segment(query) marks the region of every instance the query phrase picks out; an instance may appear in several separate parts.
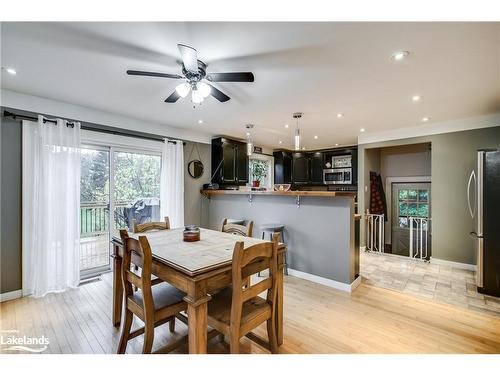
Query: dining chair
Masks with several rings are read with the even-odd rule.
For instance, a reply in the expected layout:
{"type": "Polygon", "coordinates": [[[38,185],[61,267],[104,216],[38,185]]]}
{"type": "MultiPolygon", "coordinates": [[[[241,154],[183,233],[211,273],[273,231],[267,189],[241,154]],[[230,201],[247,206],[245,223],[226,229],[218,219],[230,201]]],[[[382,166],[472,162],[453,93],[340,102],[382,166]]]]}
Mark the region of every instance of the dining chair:
{"type": "Polygon", "coordinates": [[[141,224],[138,224],[136,219],[133,220],[133,232],[136,233],[143,233],[152,230],[166,230],[170,229],[170,224],[169,217],[167,216],[163,219],[166,221],[162,222],[149,222],[141,224]]]}
{"type": "Polygon", "coordinates": [[[221,231],[223,232],[230,233],[247,237],[252,237],[253,231],[253,221],[249,221],[244,224],[227,222],[229,221],[226,217],[223,221],[221,231]]]}
{"type": "Polygon", "coordinates": [[[239,353],[240,338],[246,336],[259,344],[263,344],[273,353],[277,353],[278,349],[276,333],[276,316],[277,252],[278,238],[273,236],[273,241],[254,245],[244,250],[244,242],[237,242],[234,248],[232,260],[232,287],[226,288],[214,295],[208,305],[208,324],[227,338],[230,344],[230,350],[232,354],[239,353]],[[269,276],[254,285],[245,285],[245,279],[263,269],[269,269],[269,276]],[[265,321],[267,325],[268,343],[251,332],[265,321]],[[267,295],[265,299],[258,295],[267,290],[267,295]]]}
{"type": "MultiPolygon", "coordinates": [[[[167,322],[173,321],[176,315],[187,309],[187,304],[183,299],[185,294],[166,282],[153,286],[151,282],[152,262],[152,254],[150,246],[145,236],[140,236],[138,240],[131,238],[126,238],[124,242],[124,251],[121,271],[124,294],[124,317],[122,321],[121,333],[117,353],[121,354],[125,353],[128,341],[144,333],[143,353],[151,353],[154,339],[154,328],[167,322]],[[134,315],[144,322],[144,326],[130,333],[134,315]],[[132,265],[140,266],[140,275],[131,269],[132,265]],[[134,290],[134,285],[138,290],[134,290]]],[[[170,351],[176,346],[171,344],[167,347],[171,350],[160,349],[156,352],[170,351]]],[[[182,338],[179,343],[186,338],[182,338]]]]}

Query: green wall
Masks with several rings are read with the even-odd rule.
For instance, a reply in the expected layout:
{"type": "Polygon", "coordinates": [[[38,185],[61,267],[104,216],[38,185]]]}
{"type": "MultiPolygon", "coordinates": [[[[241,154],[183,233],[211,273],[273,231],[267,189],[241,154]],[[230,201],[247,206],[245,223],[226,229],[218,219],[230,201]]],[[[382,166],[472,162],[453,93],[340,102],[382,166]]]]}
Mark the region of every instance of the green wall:
{"type": "MultiPolygon", "coordinates": [[[[377,161],[376,153],[371,149],[400,145],[430,142],[432,148],[431,160],[432,228],[432,253],[434,258],[463,263],[476,264],[474,247],[474,243],[469,234],[473,229],[466,201],[466,186],[470,172],[476,163],[476,150],[483,148],[500,148],[500,127],[494,127],[398,140],[359,145],[358,152],[359,173],[358,190],[359,199],[358,206],[359,212],[364,212],[369,203],[368,196],[364,191],[365,185],[370,186],[366,179],[370,169],[377,161]]],[[[364,231],[361,233],[361,245],[365,244],[364,231]]]]}
{"type": "Polygon", "coordinates": [[[1,146],[0,150],[1,156],[0,160],[1,168],[1,188],[0,193],[1,197],[0,214],[0,294],[22,289],[22,276],[21,267],[22,262],[21,251],[21,244],[22,238],[21,229],[22,189],[21,180],[22,172],[21,168],[22,162],[22,128],[20,122],[7,119],[1,117],[0,128],[0,140],[1,146]]]}

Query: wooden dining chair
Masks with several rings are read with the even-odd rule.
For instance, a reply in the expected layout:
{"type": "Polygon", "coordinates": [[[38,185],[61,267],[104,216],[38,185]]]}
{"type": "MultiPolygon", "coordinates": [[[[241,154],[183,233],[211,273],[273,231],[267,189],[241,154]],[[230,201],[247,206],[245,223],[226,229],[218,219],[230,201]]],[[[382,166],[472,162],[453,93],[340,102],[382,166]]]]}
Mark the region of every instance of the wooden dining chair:
{"type": "Polygon", "coordinates": [[[222,231],[223,232],[230,233],[247,237],[252,237],[253,231],[253,221],[249,221],[244,225],[236,223],[229,223],[227,217],[223,220],[221,232],[222,231]]]}
{"type": "Polygon", "coordinates": [[[273,242],[258,244],[245,249],[243,242],[236,242],[232,260],[232,287],[226,288],[214,295],[208,305],[208,324],[223,335],[229,340],[231,353],[239,353],[239,341],[241,337],[246,336],[259,344],[263,344],[273,353],[277,353],[278,349],[276,333],[276,296],[277,258],[277,238],[273,237],[273,242]],[[269,276],[255,285],[245,285],[245,279],[263,269],[269,269],[269,276]],[[265,321],[267,325],[268,343],[250,332],[265,321]],[[257,296],[267,290],[267,295],[265,299],[257,296]]]}
{"type": "Polygon", "coordinates": [[[149,222],[141,224],[137,224],[137,222],[134,218],[133,223],[133,232],[136,233],[142,233],[153,230],[166,230],[170,229],[170,224],[169,217],[167,216],[163,219],[166,221],[162,222],[149,222]]]}
{"type": "MultiPolygon", "coordinates": [[[[121,271],[124,294],[124,317],[122,321],[121,335],[117,351],[119,355],[125,353],[128,341],[144,333],[143,353],[151,353],[154,337],[154,328],[162,324],[173,321],[176,315],[187,309],[187,304],[183,299],[185,294],[166,282],[152,287],[151,279],[152,263],[152,254],[150,246],[145,236],[140,236],[138,240],[131,238],[126,238],[124,242],[124,251],[121,271]],[[144,326],[130,333],[134,314],[144,322],[144,326]],[[138,266],[141,270],[139,275],[131,269],[132,264],[138,266]],[[140,290],[135,291],[134,286],[140,290]]],[[[167,349],[160,349],[159,352],[169,351],[177,346],[170,344],[167,349]]],[[[179,342],[186,339],[182,338],[179,342]]]]}

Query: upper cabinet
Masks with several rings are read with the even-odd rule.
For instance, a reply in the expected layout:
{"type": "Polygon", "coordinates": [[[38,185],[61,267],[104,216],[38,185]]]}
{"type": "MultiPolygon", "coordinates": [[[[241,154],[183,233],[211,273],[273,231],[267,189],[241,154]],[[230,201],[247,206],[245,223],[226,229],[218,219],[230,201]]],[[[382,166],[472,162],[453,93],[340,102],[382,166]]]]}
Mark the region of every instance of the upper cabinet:
{"type": "Polygon", "coordinates": [[[213,182],[224,185],[245,185],[248,181],[248,157],[246,154],[246,144],[235,140],[224,138],[217,138],[212,140],[212,168],[213,182]]]}
{"type": "Polygon", "coordinates": [[[357,184],[357,147],[306,152],[300,151],[301,152],[282,150],[274,151],[273,155],[275,158],[275,184],[291,183],[295,185],[324,185],[323,176],[323,170],[331,168],[332,156],[350,155],[352,158],[352,185],[357,184]]]}
{"type": "Polygon", "coordinates": [[[310,172],[310,159],[309,154],[301,152],[294,152],[292,155],[292,182],[296,184],[305,184],[309,183],[311,173],[310,172]]]}
{"type": "Polygon", "coordinates": [[[275,162],[275,169],[274,180],[275,184],[292,184],[292,156],[291,152],[285,151],[274,151],[273,154],[275,162]]]}

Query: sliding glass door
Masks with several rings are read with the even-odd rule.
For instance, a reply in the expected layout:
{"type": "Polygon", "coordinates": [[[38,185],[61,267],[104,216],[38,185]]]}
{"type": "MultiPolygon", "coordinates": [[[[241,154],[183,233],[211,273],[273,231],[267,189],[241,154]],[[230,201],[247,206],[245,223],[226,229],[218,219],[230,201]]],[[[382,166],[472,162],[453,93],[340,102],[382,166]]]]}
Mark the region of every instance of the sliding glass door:
{"type": "Polygon", "coordinates": [[[129,232],[133,230],[133,225],[134,219],[138,224],[153,221],[159,221],[160,217],[160,185],[161,159],[160,155],[149,154],[136,152],[118,151],[113,151],[114,186],[113,203],[115,235],[118,235],[118,230],[124,228],[128,228],[129,232]]]}
{"type": "Polygon", "coordinates": [[[91,147],[82,149],[81,166],[80,209],[80,268],[82,277],[90,276],[101,271],[109,269],[110,262],[109,255],[110,240],[109,235],[110,209],[110,149],[91,147]]]}
{"type": "Polygon", "coordinates": [[[85,146],[82,151],[81,166],[81,195],[80,214],[81,230],[80,261],[81,277],[85,278],[97,275],[110,269],[110,241],[112,236],[118,236],[118,229],[127,229],[132,232],[134,221],[141,223],[152,221],[158,221],[160,217],[160,186],[161,156],[147,151],[119,149],[112,147],[85,146]]]}

